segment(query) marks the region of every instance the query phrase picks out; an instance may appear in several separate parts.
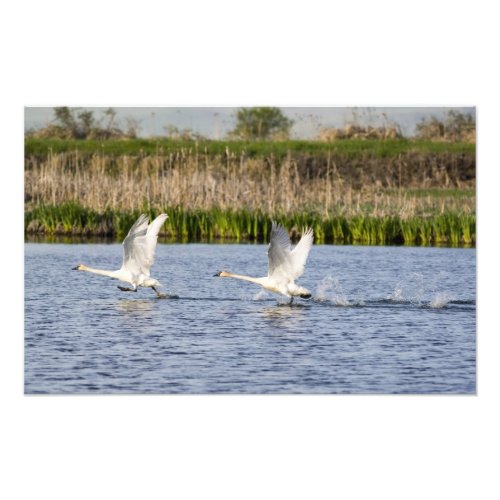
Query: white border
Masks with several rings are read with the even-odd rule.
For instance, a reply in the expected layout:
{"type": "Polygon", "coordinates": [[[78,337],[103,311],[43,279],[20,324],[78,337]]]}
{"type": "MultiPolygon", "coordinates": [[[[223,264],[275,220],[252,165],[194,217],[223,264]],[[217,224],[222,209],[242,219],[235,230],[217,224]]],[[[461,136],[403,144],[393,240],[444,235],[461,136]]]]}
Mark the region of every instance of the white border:
{"type": "Polygon", "coordinates": [[[231,2],[227,1],[166,3],[142,1],[72,3],[21,1],[3,8],[1,42],[4,51],[1,132],[3,151],[1,168],[3,239],[1,374],[3,498],[72,499],[105,498],[208,498],[227,499],[286,498],[393,499],[496,498],[499,492],[495,456],[499,447],[498,416],[498,326],[492,313],[497,307],[498,259],[498,151],[499,83],[495,64],[499,42],[496,12],[484,3],[423,1],[411,4],[392,1],[331,3],[321,2],[231,2]],[[477,105],[478,124],[479,397],[23,397],[22,392],[23,197],[22,154],[23,106],[28,104],[131,105],[431,105],[477,105]]]}

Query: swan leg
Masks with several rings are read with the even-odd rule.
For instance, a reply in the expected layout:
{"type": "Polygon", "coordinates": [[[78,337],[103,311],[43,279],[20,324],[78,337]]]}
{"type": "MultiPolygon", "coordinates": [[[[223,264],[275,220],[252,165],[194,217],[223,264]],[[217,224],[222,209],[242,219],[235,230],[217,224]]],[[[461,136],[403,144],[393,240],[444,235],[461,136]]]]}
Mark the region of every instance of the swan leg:
{"type": "Polygon", "coordinates": [[[291,296],[291,299],[289,304],[291,305],[293,302],[294,298],[295,297],[291,296]]]}
{"type": "Polygon", "coordinates": [[[137,289],[127,288],[128,287],[117,286],[121,291],[128,292],[137,292],[137,289]]]}
{"type": "Polygon", "coordinates": [[[155,291],[158,298],[165,298],[168,296],[165,294],[163,294],[158,291],[154,286],[150,287],[155,291]]]}

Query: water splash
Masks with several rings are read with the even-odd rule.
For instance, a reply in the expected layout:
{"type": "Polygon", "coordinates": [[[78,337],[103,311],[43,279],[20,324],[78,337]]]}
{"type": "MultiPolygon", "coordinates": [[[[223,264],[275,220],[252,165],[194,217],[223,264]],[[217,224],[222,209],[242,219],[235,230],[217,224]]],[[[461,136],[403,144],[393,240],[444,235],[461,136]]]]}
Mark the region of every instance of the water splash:
{"type": "Polygon", "coordinates": [[[436,291],[436,277],[424,278],[423,274],[417,273],[411,273],[399,281],[390,295],[388,299],[395,302],[409,303],[432,308],[443,308],[456,297],[446,291],[436,291]],[[424,294],[432,297],[430,302],[424,304],[424,294]]]}
{"type": "Polygon", "coordinates": [[[454,299],[454,298],[451,293],[445,292],[439,292],[435,294],[435,295],[432,299],[429,305],[430,308],[435,308],[437,309],[445,307],[448,303],[454,299]]]}
{"type": "Polygon", "coordinates": [[[424,279],[423,275],[419,273],[411,273],[397,283],[393,291],[388,298],[395,302],[408,302],[414,304],[421,303],[425,292],[424,279]]]}
{"type": "Polygon", "coordinates": [[[339,306],[349,306],[350,304],[348,300],[345,292],[343,288],[338,279],[330,276],[323,279],[318,285],[315,292],[314,297],[316,300],[323,301],[327,301],[339,306]]]}
{"type": "Polygon", "coordinates": [[[255,294],[252,298],[252,300],[257,301],[267,300],[269,298],[269,294],[264,290],[261,290],[255,294]]]}

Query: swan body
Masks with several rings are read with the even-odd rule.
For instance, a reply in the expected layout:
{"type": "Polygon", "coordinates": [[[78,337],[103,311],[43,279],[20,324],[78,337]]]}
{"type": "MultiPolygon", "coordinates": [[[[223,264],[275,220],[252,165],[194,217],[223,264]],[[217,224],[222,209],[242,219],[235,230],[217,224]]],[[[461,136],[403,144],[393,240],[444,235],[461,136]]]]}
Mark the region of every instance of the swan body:
{"type": "Polygon", "coordinates": [[[281,294],[292,298],[296,297],[307,298],[311,298],[311,292],[305,288],[295,284],[295,280],[303,274],[306,261],[313,243],[313,231],[310,227],[306,229],[297,245],[292,249],[290,240],[287,231],[280,225],[274,222],[272,225],[271,238],[268,253],[268,259],[269,263],[268,272],[268,276],[256,278],[232,273],[225,271],[218,272],[215,276],[233,278],[255,283],[272,292],[281,294]]]}
{"type": "Polygon", "coordinates": [[[138,287],[147,287],[151,288],[156,292],[158,297],[163,296],[154,288],[157,286],[162,286],[160,282],[150,276],[150,269],[154,261],[155,252],[157,241],[158,233],[168,216],[165,214],[161,214],[148,225],[148,218],[143,213],[132,226],[123,242],[123,262],[120,269],[113,271],[92,268],[82,264],[75,267],[73,270],[84,271],[117,279],[132,285],[132,288],[118,287],[121,291],[132,291],[136,292],[138,287]]]}

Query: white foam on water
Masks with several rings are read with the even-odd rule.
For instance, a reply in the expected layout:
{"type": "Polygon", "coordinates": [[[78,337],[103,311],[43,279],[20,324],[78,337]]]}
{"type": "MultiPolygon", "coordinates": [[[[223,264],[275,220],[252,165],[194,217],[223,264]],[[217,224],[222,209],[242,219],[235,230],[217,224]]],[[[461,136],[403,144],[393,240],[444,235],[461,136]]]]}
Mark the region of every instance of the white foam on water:
{"type": "Polygon", "coordinates": [[[330,276],[323,279],[318,285],[315,292],[314,297],[317,300],[330,302],[338,306],[349,306],[351,305],[348,300],[345,292],[343,288],[338,279],[330,276]]]}
{"type": "Polygon", "coordinates": [[[425,292],[424,279],[423,275],[419,273],[411,273],[397,283],[393,291],[389,296],[389,299],[398,302],[420,303],[422,300],[425,292]]]}
{"type": "Polygon", "coordinates": [[[439,292],[435,294],[435,295],[432,299],[429,305],[429,307],[439,309],[437,308],[442,308],[446,306],[452,299],[453,301],[453,297],[450,293],[446,292],[439,292]]]}
{"type": "Polygon", "coordinates": [[[389,298],[396,302],[405,302],[413,304],[424,304],[424,295],[431,296],[430,302],[425,301],[425,306],[436,309],[445,307],[449,302],[455,298],[452,294],[446,291],[435,291],[438,285],[439,277],[433,276],[424,278],[424,275],[419,273],[412,273],[399,280],[389,298]]]}
{"type": "Polygon", "coordinates": [[[257,301],[265,300],[269,298],[269,293],[263,290],[261,290],[255,294],[252,298],[252,300],[257,301]]]}

